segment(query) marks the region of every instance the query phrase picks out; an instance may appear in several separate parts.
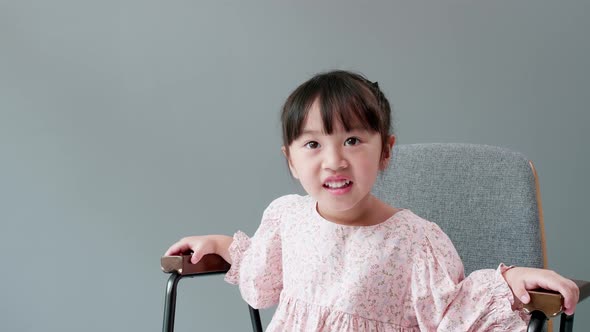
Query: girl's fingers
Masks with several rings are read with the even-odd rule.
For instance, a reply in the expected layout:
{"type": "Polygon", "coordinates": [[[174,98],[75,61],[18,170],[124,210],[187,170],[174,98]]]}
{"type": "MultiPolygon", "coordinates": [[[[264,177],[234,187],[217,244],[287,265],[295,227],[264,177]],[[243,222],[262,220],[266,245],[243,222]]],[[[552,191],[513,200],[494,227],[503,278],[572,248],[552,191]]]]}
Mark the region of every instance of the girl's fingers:
{"type": "Polygon", "coordinates": [[[539,288],[556,291],[560,293],[563,297],[563,309],[566,314],[570,315],[574,313],[579,297],[579,290],[577,286],[573,281],[563,277],[555,272],[550,270],[530,268],[516,268],[506,271],[504,275],[515,297],[519,299],[522,303],[526,304],[530,302],[530,296],[527,290],[533,290],[539,288]]]}
{"type": "MultiPolygon", "coordinates": [[[[575,308],[575,304],[574,301],[576,297],[573,289],[563,282],[560,282],[556,288],[555,290],[559,292],[563,296],[564,300],[563,301],[564,311],[568,314],[572,313],[574,308],[575,308]]],[[[577,299],[575,302],[577,303],[577,299]]]]}
{"type": "Polygon", "coordinates": [[[169,247],[168,249],[165,253],[164,255],[167,256],[169,256],[177,254],[178,251],[177,246],[178,248],[178,243],[176,243],[169,247]]]}
{"type": "Polygon", "coordinates": [[[560,293],[564,298],[563,304],[564,308],[564,312],[569,315],[573,314],[576,306],[579,299],[579,290],[576,284],[572,281],[557,275],[557,280],[554,280],[547,288],[554,290],[560,293]]]}
{"type": "Polygon", "coordinates": [[[180,241],[174,244],[166,251],[165,256],[176,255],[178,255],[191,249],[190,244],[182,241],[180,241]]]}
{"type": "Polygon", "coordinates": [[[200,241],[195,241],[194,237],[189,238],[185,238],[172,245],[164,254],[166,256],[175,255],[179,255],[191,252],[191,263],[194,264],[201,260],[204,251],[203,249],[203,245],[200,241]]]}
{"type": "Polygon", "coordinates": [[[525,304],[529,303],[530,299],[530,296],[524,284],[525,283],[519,282],[512,286],[512,290],[515,297],[519,299],[521,302],[525,304]]]}
{"type": "Polygon", "coordinates": [[[198,263],[201,259],[203,255],[198,251],[194,251],[191,257],[191,263],[194,264],[198,263]]]}
{"type": "Polygon", "coordinates": [[[579,289],[575,283],[571,280],[567,280],[566,285],[566,290],[561,292],[564,297],[564,310],[567,315],[572,315],[574,312],[577,304],[579,300],[579,289]]]}
{"type": "Polygon", "coordinates": [[[544,278],[539,279],[528,289],[533,289],[538,287],[559,292],[564,298],[563,302],[564,312],[569,315],[573,314],[576,306],[579,300],[579,289],[573,281],[563,277],[553,271],[548,271],[544,278]]]}

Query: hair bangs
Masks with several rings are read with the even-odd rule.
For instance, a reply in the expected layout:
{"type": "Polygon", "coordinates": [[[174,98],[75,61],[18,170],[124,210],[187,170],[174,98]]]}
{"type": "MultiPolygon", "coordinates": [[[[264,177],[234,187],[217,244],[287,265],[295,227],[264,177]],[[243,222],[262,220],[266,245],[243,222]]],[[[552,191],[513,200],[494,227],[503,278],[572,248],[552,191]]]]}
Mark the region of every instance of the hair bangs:
{"type": "Polygon", "coordinates": [[[361,75],[344,71],[332,71],[315,76],[301,85],[293,91],[284,104],[281,116],[283,139],[283,143],[287,147],[302,134],[304,124],[312,105],[317,101],[323,124],[323,132],[329,135],[333,133],[336,126],[340,124],[347,131],[358,129],[381,133],[383,144],[385,145],[389,131],[390,121],[390,108],[387,100],[376,83],[372,83],[361,75]]]}
{"type": "Polygon", "coordinates": [[[334,130],[334,126],[339,123],[347,131],[359,129],[376,132],[380,132],[380,120],[378,108],[375,104],[372,92],[362,85],[352,86],[346,82],[336,82],[328,88],[324,89],[317,95],[323,124],[323,129],[326,134],[332,134],[334,130]]]}

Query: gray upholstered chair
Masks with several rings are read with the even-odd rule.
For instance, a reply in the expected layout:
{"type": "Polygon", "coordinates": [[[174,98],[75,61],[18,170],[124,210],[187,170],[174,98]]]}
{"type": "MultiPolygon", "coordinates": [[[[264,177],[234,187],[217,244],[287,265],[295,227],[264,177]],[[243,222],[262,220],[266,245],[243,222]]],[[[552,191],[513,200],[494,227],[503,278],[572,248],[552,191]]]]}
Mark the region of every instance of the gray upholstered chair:
{"type": "MultiPolygon", "coordinates": [[[[521,154],[497,147],[467,144],[413,144],[395,146],[389,169],[380,176],[374,192],[377,196],[394,206],[408,208],[417,214],[438,224],[451,238],[464,263],[466,275],[475,270],[486,268],[494,268],[501,262],[513,265],[547,268],[543,219],[537,176],[532,163],[521,154]]],[[[219,257],[210,254],[205,260],[195,265],[190,264],[187,257],[162,257],[162,266],[165,272],[174,272],[169,279],[166,296],[164,332],[173,331],[176,285],[183,276],[196,276],[205,273],[224,273],[230,266],[219,257]]],[[[544,292],[531,292],[532,303],[526,309],[533,314],[528,331],[542,331],[548,318],[561,312],[561,295],[544,292]]],[[[562,314],[560,331],[572,331],[573,317],[562,314]]],[[[250,307],[253,331],[262,331],[258,311],[250,307]]],[[[576,281],[580,289],[580,301],[590,295],[590,282],[576,281]]]]}

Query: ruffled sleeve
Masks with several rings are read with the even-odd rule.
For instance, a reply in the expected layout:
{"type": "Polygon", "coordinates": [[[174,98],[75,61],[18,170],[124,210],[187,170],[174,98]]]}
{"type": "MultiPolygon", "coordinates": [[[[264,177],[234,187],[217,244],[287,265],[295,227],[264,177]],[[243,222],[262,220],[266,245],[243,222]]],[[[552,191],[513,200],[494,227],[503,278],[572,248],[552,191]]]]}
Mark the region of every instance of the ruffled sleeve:
{"type": "Polygon", "coordinates": [[[225,279],[229,283],[239,285],[240,291],[244,300],[254,308],[264,308],[277,304],[282,287],[282,258],[280,228],[280,209],[276,199],[264,212],[260,226],[252,238],[239,231],[234,234],[232,243],[228,249],[233,263],[230,269],[226,274],[225,279]]]}
{"type": "Polygon", "coordinates": [[[425,238],[421,246],[415,254],[415,260],[412,271],[411,292],[412,304],[416,313],[416,317],[421,331],[526,331],[526,323],[517,311],[512,310],[513,295],[502,275],[504,268],[503,264],[496,270],[491,269],[474,271],[465,279],[462,263],[455,249],[447,235],[435,224],[431,223],[426,228],[424,234],[425,238]]]}

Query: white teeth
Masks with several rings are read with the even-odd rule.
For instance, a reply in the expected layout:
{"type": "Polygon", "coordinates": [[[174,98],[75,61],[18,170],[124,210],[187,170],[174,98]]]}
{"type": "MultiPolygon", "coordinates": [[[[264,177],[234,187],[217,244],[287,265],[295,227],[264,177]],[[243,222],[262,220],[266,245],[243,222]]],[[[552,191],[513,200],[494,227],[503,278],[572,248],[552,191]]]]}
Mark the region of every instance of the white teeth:
{"type": "Polygon", "coordinates": [[[338,181],[326,182],[325,185],[326,186],[330,188],[341,188],[351,183],[350,182],[349,180],[344,180],[342,181],[338,181]]]}

